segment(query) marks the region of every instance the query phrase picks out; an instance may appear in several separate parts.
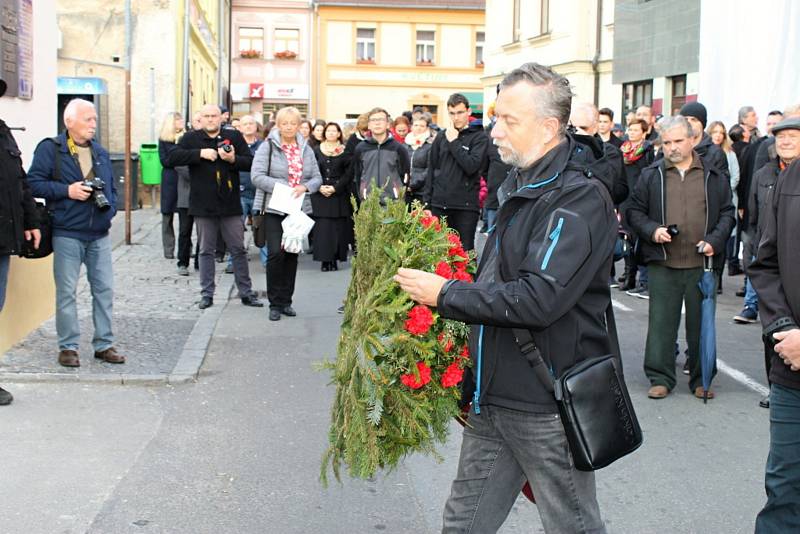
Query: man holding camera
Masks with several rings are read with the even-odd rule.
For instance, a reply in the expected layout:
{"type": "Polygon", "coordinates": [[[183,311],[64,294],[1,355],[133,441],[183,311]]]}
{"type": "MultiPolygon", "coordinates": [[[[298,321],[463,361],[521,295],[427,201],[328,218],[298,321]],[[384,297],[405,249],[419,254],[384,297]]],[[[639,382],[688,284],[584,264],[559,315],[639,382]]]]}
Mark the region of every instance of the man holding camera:
{"type": "Polygon", "coordinates": [[[110,159],[106,150],[93,140],[97,125],[97,115],[93,103],[76,98],[66,105],[63,117],[67,131],[54,138],[42,140],[36,148],[28,176],[28,180],[33,196],[44,198],[53,216],[54,275],[56,288],[56,326],[59,347],[58,362],[65,367],[80,367],[78,352],[80,337],[76,293],[81,264],[85,265],[92,295],[94,334],[92,342],[95,357],[109,363],[123,364],[126,359],[115,350],[112,326],[113,293],[112,248],[109,232],[111,221],[115,214],[116,192],[110,159]]]}
{"type": "Polygon", "coordinates": [[[649,321],[645,353],[644,370],[651,384],[648,395],[651,399],[665,398],[676,385],[675,360],[675,347],[683,302],[686,310],[685,324],[690,370],[689,388],[698,399],[703,397],[699,353],[702,295],[698,286],[705,267],[721,268],[724,260],[724,246],[735,222],[729,181],[716,166],[705,163],[693,148],[694,133],[691,125],[683,115],[664,119],[661,135],[664,158],[644,169],[633,192],[627,215],[628,223],[638,235],[641,255],[649,270],[649,321]]]}
{"type": "Polygon", "coordinates": [[[200,310],[212,306],[215,287],[215,270],[214,255],[217,244],[217,237],[220,233],[232,258],[235,279],[241,301],[245,306],[262,307],[261,303],[253,292],[244,244],[239,172],[250,170],[253,158],[247,144],[241,134],[235,129],[221,127],[222,115],[218,106],[209,103],[201,109],[201,129],[189,131],[184,135],[176,148],[170,153],[169,162],[171,166],[188,165],[191,185],[189,203],[189,214],[194,217],[199,239],[199,262],[201,285],[200,310]]]}

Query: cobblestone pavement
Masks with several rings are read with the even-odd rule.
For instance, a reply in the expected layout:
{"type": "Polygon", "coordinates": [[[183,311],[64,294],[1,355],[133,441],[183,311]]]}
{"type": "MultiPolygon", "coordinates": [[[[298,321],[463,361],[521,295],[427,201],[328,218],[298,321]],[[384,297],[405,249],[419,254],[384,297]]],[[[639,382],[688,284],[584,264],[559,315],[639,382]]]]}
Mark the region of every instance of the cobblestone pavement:
{"type": "MultiPolygon", "coordinates": [[[[125,365],[109,364],[93,358],[92,338],[91,295],[83,268],[78,291],[78,310],[81,327],[80,357],[81,368],[64,368],[57,363],[58,348],[54,316],[48,320],[0,358],[0,373],[41,374],[61,374],[83,376],[108,374],[110,378],[119,374],[145,376],[166,375],[173,371],[190,333],[203,312],[198,309],[199,295],[198,274],[190,267],[190,276],[183,277],[176,275],[176,261],[164,259],[161,243],[160,215],[154,214],[145,219],[132,240],[134,244],[129,246],[122,244],[113,250],[115,290],[114,305],[114,330],[117,350],[128,358],[125,365]]],[[[227,288],[218,287],[224,266],[217,264],[217,294],[220,305],[224,305],[223,293],[227,293],[227,288]]],[[[125,224],[120,216],[114,224],[125,224]]]]}

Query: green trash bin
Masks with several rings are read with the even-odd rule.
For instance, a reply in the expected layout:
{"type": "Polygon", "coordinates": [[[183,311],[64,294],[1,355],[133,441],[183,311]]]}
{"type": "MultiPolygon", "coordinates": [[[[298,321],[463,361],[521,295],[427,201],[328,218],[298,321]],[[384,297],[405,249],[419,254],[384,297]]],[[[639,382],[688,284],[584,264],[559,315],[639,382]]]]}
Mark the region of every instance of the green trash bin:
{"type": "Polygon", "coordinates": [[[142,144],[140,150],[139,155],[141,163],[141,176],[143,185],[161,185],[162,166],[159,159],[158,148],[157,144],[142,144]]]}

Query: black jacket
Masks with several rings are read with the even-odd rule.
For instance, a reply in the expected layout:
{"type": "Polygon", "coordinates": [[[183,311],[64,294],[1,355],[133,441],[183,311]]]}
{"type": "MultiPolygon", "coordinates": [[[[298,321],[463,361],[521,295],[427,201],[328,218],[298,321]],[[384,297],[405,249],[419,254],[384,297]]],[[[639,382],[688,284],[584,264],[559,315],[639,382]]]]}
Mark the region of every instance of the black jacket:
{"type": "Polygon", "coordinates": [[[715,145],[708,134],[704,132],[701,141],[694,148],[695,152],[703,159],[704,166],[709,163],[714,166],[728,179],[730,179],[730,173],[726,154],[719,146],[715,145]]]}
{"type": "MultiPolygon", "coordinates": [[[[768,201],[767,208],[763,218],[764,226],[756,260],[749,266],[748,275],[759,297],[759,311],[768,347],[774,347],[773,333],[799,327],[800,323],[800,234],[797,230],[800,225],[800,161],[796,161],[781,173],[768,201]]],[[[769,377],[772,382],[800,390],[800,373],[793,371],[774,353],[769,377]]]]}
{"type": "Polygon", "coordinates": [[[312,212],[314,217],[347,217],[352,214],[350,181],[351,176],[348,172],[352,155],[343,151],[339,156],[328,156],[322,153],[318,144],[314,151],[322,179],[322,185],[329,185],[335,188],[335,194],[327,197],[318,192],[311,195],[312,212]]]}
{"type": "Polygon", "coordinates": [[[486,133],[480,125],[474,124],[460,131],[457,137],[451,143],[447,140],[446,131],[440,132],[434,141],[431,151],[424,195],[425,202],[430,206],[442,209],[454,209],[474,211],[480,211],[479,196],[481,171],[484,165],[489,139],[486,133]]]}
{"type": "Polygon", "coordinates": [[[410,161],[410,173],[407,186],[406,197],[409,201],[417,200],[424,201],[424,193],[430,160],[431,148],[436,137],[431,134],[416,150],[407,144],[404,145],[409,153],[410,161]]]}
{"type": "Polygon", "coordinates": [[[0,255],[19,255],[24,239],[24,231],[39,228],[39,222],[37,218],[35,206],[22,164],[21,153],[8,127],[4,121],[0,120],[0,255]]]}
{"type": "Polygon", "coordinates": [[[487,146],[486,169],[482,172],[486,178],[488,194],[484,206],[485,209],[492,209],[497,210],[499,207],[499,202],[497,196],[498,191],[501,185],[505,180],[513,167],[503,162],[500,156],[496,145],[489,139],[487,146]]]}
{"type": "Polygon", "coordinates": [[[748,216],[747,224],[751,237],[747,242],[745,253],[745,266],[749,263],[751,258],[756,254],[763,230],[764,215],[768,210],[768,202],[770,194],[776,183],[780,172],[780,167],[778,161],[770,161],[753,175],[753,181],[746,211],[748,216]]]}
{"type": "Polygon", "coordinates": [[[243,137],[237,130],[225,128],[215,137],[210,137],[204,130],[194,130],[184,134],[176,148],[169,152],[168,162],[170,166],[188,165],[191,185],[189,205],[189,215],[205,217],[241,215],[239,171],[250,171],[253,157],[243,137]],[[235,160],[232,165],[219,158],[213,162],[200,157],[201,149],[209,148],[217,150],[218,143],[227,139],[235,149],[235,160]]]}
{"type": "Polygon", "coordinates": [[[387,138],[383,143],[379,143],[374,137],[367,137],[356,146],[351,167],[354,179],[358,186],[358,194],[360,199],[365,199],[373,186],[377,186],[382,189],[381,198],[399,198],[404,185],[405,176],[410,170],[410,160],[407,150],[387,131],[387,138]]]}
{"type": "MultiPolygon", "coordinates": [[[[667,225],[665,218],[667,200],[664,193],[665,170],[665,161],[661,159],[644,169],[632,194],[630,205],[626,211],[626,224],[635,231],[639,238],[638,251],[644,263],[667,261],[667,255],[665,247],[652,241],[653,234],[657,228],[667,225]]],[[[730,187],[729,179],[715,167],[707,164],[706,160],[701,159],[704,170],[704,186],[706,197],[706,222],[703,240],[711,245],[715,252],[713,263],[715,268],[723,268],[725,247],[735,223],[735,216],[730,187]]]]}
{"type": "Polygon", "coordinates": [[[623,169],[623,157],[619,149],[608,143],[604,143],[598,135],[591,136],[574,134],[570,134],[575,143],[573,162],[591,167],[597,178],[602,180],[611,193],[612,200],[616,206],[629,196],[629,189],[623,169]]]}
{"type": "Polygon", "coordinates": [[[630,206],[631,202],[630,198],[635,188],[641,174],[644,169],[653,164],[655,157],[653,146],[649,141],[644,140],[644,153],[641,158],[634,162],[629,164],[624,163],[623,158],[623,166],[626,183],[628,187],[628,193],[624,201],[620,203],[621,212],[624,214],[630,206]]]}
{"type": "Polygon", "coordinates": [[[177,212],[178,190],[178,183],[179,179],[177,170],[169,165],[169,154],[177,145],[173,142],[159,140],[158,145],[159,159],[162,166],[160,196],[161,214],[171,214],[177,212]]]}
{"type": "Polygon", "coordinates": [[[554,399],[539,381],[518,346],[512,328],[528,329],[556,377],[581,360],[610,353],[610,342],[603,315],[610,304],[608,281],[617,226],[612,200],[606,187],[598,180],[587,178],[586,173],[570,162],[575,148],[574,141],[568,138],[526,171],[512,171],[501,187],[497,223],[484,248],[475,283],[449,281],[438,297],[438,311],[441,316],[473,324],[470,347],[473,366],[465,376],[462,402],[472,401],[476,385],[475,377],[480,368],[480,404],[501,406],[522,411],[551,413],[557,411],[554,399]]]}

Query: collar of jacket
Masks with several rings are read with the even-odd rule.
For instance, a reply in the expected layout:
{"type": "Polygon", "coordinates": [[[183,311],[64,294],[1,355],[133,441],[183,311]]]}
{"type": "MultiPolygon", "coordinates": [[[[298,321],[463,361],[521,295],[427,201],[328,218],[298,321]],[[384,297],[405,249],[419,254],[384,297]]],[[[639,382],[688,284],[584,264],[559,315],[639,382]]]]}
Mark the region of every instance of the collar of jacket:
{"type": "Polygon", "coordinates": [[[363,140],[369,144],[377,145],[382,147],[393,142],[397,142],[395,138],[387,131],[387,137],[383,143],[379,143],[375,138],[371,136],[366,138],[367,139],[363,140]]]}
{"type": "Polygon", "coordinates": [[[714,146],[712,141],[709,135],[704,132],[701,141],[694,147],[694,151],[701,157],[705,157],[712,146],[714,146]]]}
{"type": "MultiPolygon", "coordinates": [[[[273,128],[270,132],[268,136],[269,141],[274,145],[277,149],[282,151],[282,147],[283,143],[278,128],[273,128]]],[[[306,143],[304,139],[300,133],[297,133],[295,137],[296,142],[300,149],[302,155],[306,143]]]]}

